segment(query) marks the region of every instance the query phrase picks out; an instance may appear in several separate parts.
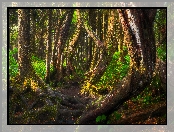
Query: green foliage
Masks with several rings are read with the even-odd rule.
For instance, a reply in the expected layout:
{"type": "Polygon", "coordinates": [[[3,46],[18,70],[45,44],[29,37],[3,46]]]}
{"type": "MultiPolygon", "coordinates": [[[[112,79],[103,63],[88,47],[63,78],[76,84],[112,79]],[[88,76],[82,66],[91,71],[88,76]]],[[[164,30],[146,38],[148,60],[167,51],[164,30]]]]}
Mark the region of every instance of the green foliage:
{"type": "MultiPolygon", "coordinates": [[[[96,118],[96,123],[101,123],[102,121],[106,121],[106,116],[104,114],[99,116],[96,118]]],[[[114,114],[114,119],[119,120],[121,119],[121,114],[116,111],[114,111],[113,116],[114,114]]],[[[107,124],[111,124],[111,120],[107,120],[107,124]]]]}
{"type": "Polygon", "coordinates": [[[96,119],[96,122],[101,122],[106,120],[106,116],[104,114],[100,116],[99,115],[96,119]]]}
{"type": "Polygon", "coordinates": [[[39,75],[43,80],[46,72],[46,69],[45,62],[34,56],[32,56],[32,65],[37,75],[39,75]]]}
{"type": "Polygon", "coordinates": [[[149,104],[151,100],[151,96],[147,95],[143,98],[145,99],[142,101],[146,104],[149,104]]]}
{"type": "Polygon", "coordinates": [[[67,67],[66,60],[64,60],[63,65],[63,67],[66,67],[66,65],[67,67]]]}
{"type": "Polygon", "coordinates": [[[154,25],[154,29],[153,27],[155,35],[156,43],[160,43],[158,44],[161,46],[157,47],[157,53],[158,57],[164,61],[166,60],[166,40],[164,34],[165,36],[166,24],[166,10],[164,9],[159,9],[157,12],[155,19],[154,25]]]}
{"type": "Polygon", "coordinates": [[[166,60],[166,47],[165,46],[161,46],[157,48],[157,54],[160,59],[164,61],[166,60]]]}
{"type": "MultiPolygon", "coordinates": [[[[43,79],[44,79],[46,71],[46,66],[44,61],[35,56],[32,56],[32,65],[36,73],[37,74],[43,79]]],[[[9,51],[9,71],[10,77],[15,77],[17,75],[18,71],[18,64],[14,57],[12,56],[18,52],[18,50],[19,49],[15,48],[14,49],[9,51]]],[[[50,70],[51,72],[53,71],[53,67],[52,65],[50,70]]]]}
{"type": "Polygon", "coordinates": [[[77,11],[75,9],[73,16],[71,24],[72,22],[72,24],[76,24],[78,19],[77,18],[77,11]]]}
{"type": "MultiPolygon", "coordinates": [[[[46,72],[46,65],[44,61],[35,56],[32,56],[32,65],[37,75],[40,76],[44,81],[44,79],[46,72]]],[[[53,72],[53,67],[51,64],[50,71],[51,72],[53,72]]]]}
{"type": "Polygon", "coordinates": [[[134,102],[141,102],[143,104],[148,105],[152,102],[152,98],[151,94],[152,94],[148,87],[146,88],[145,88],[143,92],[136,97],[132,98],[131,100],[134,102]]]}
{"type": "Polygon", "coordinates": [[[156,21],[161,23],[161,25],[165,25],[166,23],[166,9],[159,9],[157,12],[155,19],[156,21]]]}
{"type": "Polygon", "coordinates": [[[158,38],[159,37],[159,33],[162,27],[163,28],[166,24],[166,11],[164,10],[159,9],[157,12],[156,17],[155,15],[155,19],[154,23],[155,21],[154,26],[155,37],[158,38]]]}
{"type": "Polygon", "coordinates": [[[108,89],[109,87],[110,91],[118,82],[120,80],[127,74],[127,71],[129,67],[130,58],[129,55],[124,56],[125,61],[124,63],[119,60],[120,56],[120,52],[115,52],[113,56],[112,60],[108,66],[104,74],[101,78],[99,82],[95,85],[99,88],[104,89],[108,89]]]}
{"type": "Polygon", "coordinates": [[[79,77],[84,77],[84,75],[85,71],[81,69],[76,69],[76,75],[77,73],[79,77]]]}
{"type": "Polygon", "coordinates": [[[161,98],[164,98],[162,97],[166,95],[156,96],[152,97],[152,92],[155,90],[159,89],[161,87],[161,83],[160,79],[158,75],[155,75],[153,78],[151,83],[150,86],[145,88],[143,92],[136,97],[132,98],[131,100],[134,102],[138,102],[143,104],[144,105],[148,105],[159,102],[161,98]]]}
{"type": "Polygon", "coordinates": [[[10,44],[14,45],[15,44],[17,43],[18,33],[18,26],[13,26],[12,28],[11,26],[10,39],[10,44]]]}
{"type": "Polygon", "coordinates": [[[9,71],[10,77],[15,77],[17,75],[18,71],[18,64],[14,57],[12,56],[18,52],[18,50],[19,49],[15,48],[14,49],[9,51],[9,71]]]}
{"type": "MultiPolygon", "coordinates": [[[[108,65],[106,70],[103,75],[100,79],[95,85],[91,85],[85,84],[82,91],[84,91],[81,93],[89,92],[90,95],[102,95],[106,94],[115,87],[120,80],[127,75],[127,72],[129,68],[130,58],[130,56],[129,55],[125,55],[124,58],[124,62],[122,62],[122,60],[120,58],[122,54],[119,52],[115,52],[113,55],[112,59],[109,65],[108,65]]],[[[127,49],[128,48],[124,47],[124,51],[127,51],[127,49]]]]}
{"type": "Polygon", "coordinates": [[[121,114],[116,111],[114,113],[116,120],[119,120],[121,118],[121,114]]]}

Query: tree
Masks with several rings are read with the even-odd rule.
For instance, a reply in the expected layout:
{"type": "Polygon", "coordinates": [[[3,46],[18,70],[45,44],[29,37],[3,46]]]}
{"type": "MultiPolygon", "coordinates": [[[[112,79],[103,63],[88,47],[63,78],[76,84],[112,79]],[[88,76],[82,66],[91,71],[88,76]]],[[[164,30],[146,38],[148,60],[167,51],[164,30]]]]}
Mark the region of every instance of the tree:
{"type": "Polygon", "coordinates": [[[114,26],[116,23],[116,16],[115,18],[116,11],[114,10],[110,10],[108,16],[108,21],[111,23],[107,25],[107,33],[102,43],[99,38],[95,35],[89,26],[88,24],[87,26],[87,20],[84,19],[84,27],[89,35],[94,41],[96,48],[95,46],[94,51],[93,60],[91,61],[90,70],[86,73],[85,74],[87,77],[83,85],[84,89],[89,90],[92,85],[96,83],[96,82],[104,73],[108,65],[111,60],[113,55],[117,48],[118,44],[117,40],[113,36],[114,32],[114,26]],[[98,56],[99,55],[100,55],[98,61],[95,61],[98,59],[94,58],[98,56]],[[111,39],[112,37],[114,38],[112,39],[111,39]],[[94,65],[95,63],[95,67],[94,65]]]}
{"type": "Polygon", "coordinates": [[[51,24],[52,18],[52,10],[50,10],[52,9],[48,10],[48,17],[49,15],[48,22],[49,20],[48,24],[49,22],[48,27],[48,38],[47,43],[47,47],[46,51],[47,49],[46,58],[46,78],[45,76],[46,80],[46,83],[49,83],[50,79],[50,64],[51,60],[52,46],[51,39],[52,35],[51,37],[52,33],[51,35],[52,26],[52,22],[51,24]]]}
{"type": "Polygon", "coordinates": [[[73,10],[68,10],[67,13],[66,19],[64,20],[60,29],[60,32],[57,45],[58,48],[57,49],[58,53],[57,58],[57,63],[58,61],[57,66],[57,72],[56,76],[58,83],[62,78],[62,67],[63,61],[62,57],[63,59],[63,55],[62,53],[64,49],[64,47],[66,43],[66,41],[69,35],[69,30],[70,28],[73,15],[73,10]]]}
{"type": "Polygon", "coordinates": [[[155,17],[156,11],[155,9],[151,10],[141,9],[136,10],[130,9],[130,13],[129,10],[124,9],[122,10],[118,10],[121,15],[120,19],[122,22],[122,24],[124,32],[127,36],[127,43],[126,41],[131,57],[131,65],[128,73],[126,77],[121,81],[119,85],[107,95],[101,99],[93,105],[89,105],[88,107],[82,115],[77,122],[77,124],[91,124],[95,122],[96,117],[103,114],[108,115],[119,108],[124,102],[132,97],[138,95],[142,90],[143,92],[144,88],[150,84],[152,77],[152,72],[153,74],[156,59],[155,56],[156,51],[154,35],[153,30],[153,22],[155,17]],[[143,58],[139,59],[136,58],[139,56],[135,56],[132,54],[138,52],[137,50],[137,46],[138,44],[136,40],[135,33],[131,30],[130,23],[128,19],[130,17],[129,13],[133,14],[135,18],[135,22],[134,24],[138,27],[139,31],[139,35],[141,40],[141,46],[139,52],[142,52],[143,58]],[[140,67],[136,64],[141,63],[141,67],[140,67]],[[140,62],[137,61],[142,61],[140,62]]]}
{"type": "MultiPolygon", "coordinates": [[[[19,41],[18,45],[19,51],[19,76],[16,78],[21,82],[16,84],[12,89],[25,88],[20,92],[16,91],[20,98],[15,95],[13,95],[10,103],[13,104],[14,96],[23,103],[20,112],[20,113],[24,112],[20,119],[27,117],[24,123],[32,123],[32,121],[41,123],[90,124],[95,124],[98,116],[110,118],[110,115],[115,111],[120,109],[125,102],[138,95],[153,81],[152,79],[154,75],[156,59],[156,44],[155,35],[153,29],[153,25],[156,14],[156,9],[149,10],[145,9],[114,9],[104,10],[100,9],[90,10],[73,9],[45,10],[33,10],[35,11],[21,9],[23,10],[19,10],[19,41]],[[127,56],[131,58],[126,61],[126,72],[123,76],[120,70],[114,67],[122,67],[122,63],[127,56]],[[72,93],[76,94],[75,90],[81,90],[81,95],[69,95],[63,94],[62,90],[69,90],[65,88],[73,89],[72,93]],[[112,78],[113,83],[101,81],[103,77],[108,78],[112,78]],[[28,117],[28,114],[35,114],[39,112],[44,114],[37,114],[36,118],[32,118],[28,117]],[[52,115],[41,119],[47,111],[51,111],[52,115]],[[37,54],[36,49],[46,49],[42,54],[37,54]],[[58,85],[55,90],[51,85],[54,80],[58,85]],[[32,100],[28,101],[28,93],[32,97],[37,100],[32,100]],[[39,76],[38,71],[43,73],[42,80],[39,76]],[[29,30],[34,31],[34,34],[30,37],[29,30]],[[45,71],[40,71],[40,66],[43,65],[45,71]],[[117,52],[120,54],[120,58],[115,57],[117,52]],[[50,74],[52,65],[54,71],[50,74]],[[93,96],[87,97],[88,93],[93,96]],[[35,21],[35,24],[29,21],[35,21]],[[107,73],[109,69],[111,74],[107,73]],[[117,73],[114,71],[116,70],[120,71],[117,73]],[[125,47],[126,51],[122,51],[125,47]],[[32,59],[36,57],[36,61],[32,59]],[[45,83],[43,80],[45,76],[45,83]],[[33,45],[38,42],[39,44],[33,45]],[[30,12],[32,15],[30,18],[30,12]],[[37,58],[43,58],[40,60],[37,58]],[[22,108],[24,105],[26,108],[22,108]],[[52,63],[50,63],[52,58],[52,63]]],[[[154,110],[157,111],[160,109],[164,112],[165,101],[162,105],[154,105],[154,110]]],[[[143,111],[142,113],[131,115],[128,119],[132,117],[137,121],[141,115],[144,115],[143,111]]],[[[147,117],[152,109],[144,111],[147,113],[145,117],[147,117]]],[[[130,122],[123,119],[118,123],[130,122]]],[[[11,106],[11,112],[14,112],[14,105],[11,106]]],[[[161,62],[163,69],[167,66],[161,62]]],[[[18,118],[14,117],[11,122],[13,122],[18,118]]],[[[161,79],[165,82],[165,78],[161,79]]],[[[159,112],[153,112],[154,114],[159,112]]],[[[166,71],[161,72],[162,74],[166,71]]]]}
{"type": "Polygon", "coordinates": [[[75,71],[73,64],[72,65],[73,59],[74,54],[75,56],[75,51],[77,43],[75,43],[77,40],[79,36],[81,27],[80,12],[78,8],[76,11],[77,18],[77,22],[74,24],[76,24],[76,28],[73,33],[72,36],[72,38],[70,42],[69,43],[68,49],[67,60],[67,68],[66,70],[67,76],[72,75],[72,71],[74,74],[74,69],[75,71]]]}
{"type": "Polygon", "coordinates": [[[20,78],[24,78],[24,77],[28,76],[28,74],[30,71],[32,66],[31,65],[31,60],[30,62],[31,55],[31,51],[30,53],[31,49],[30,38],[30,33],[27,32],[30,31],[30,10],[28,9],[19,9],[18,12],[18,25],[19,29],[18,40],[18,58],[19,68],[19,72],[20,78]]]}

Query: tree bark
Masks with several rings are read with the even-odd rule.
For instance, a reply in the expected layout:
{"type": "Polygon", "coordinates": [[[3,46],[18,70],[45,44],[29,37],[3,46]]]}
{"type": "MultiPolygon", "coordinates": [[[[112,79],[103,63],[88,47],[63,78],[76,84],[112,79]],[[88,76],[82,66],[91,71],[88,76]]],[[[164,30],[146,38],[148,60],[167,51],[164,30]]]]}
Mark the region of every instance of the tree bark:
{"type": "Polygon", "coordinates": [[[63,60],[62,59],[62,55],[64,48],[64,47],[66,43],[66,41],[69,36],[69,30],[70,28],[73,15],[73,10],[70,10],[66,12],[68,12],[68,13],[63,23],[61,29],[60,27],[60,32],[58,42],[58,50],[57,65],[57,72],[56,77],[57,75],[57,80],[60,81],[62,77],[62,64],[63,60]]]}
{"type": "Polygon", "coordinates": [[[93,61],[95,61],[94,57],[92,61],[91,63],[91,67],[89,72],[85,73],[85,75],[89,78],[86,80],[90,80],[89,83],[94,84],[95,84],[96,80],[97,80],[102,76],[106,69],[108,65],[112,58],[113,53],[116,51],[117,47],[118,44],[116,39],[114,38],[115,41],[114,41],[109,38],[113,37],[113,33],[115,21],[115,17],[113,9],[112,11],[111,9],[110,14],[108,18],[108,21],[111,21],[110,25],[108,25],[107,36],[106,34],[106,38],[102,43],[100,40],[91,30],[88,25],[84,23],[84,27],[89,35],[94,41],[96,45],[94,50],[95,50],[94,56],[95,58],[99,53],[101,50],[100,57],[97,62],[95,66],[93,61]],[[112,44],[112,48],[108,48],[107,46],[112,44]],[[107,49],[110,53],[109,56],[107,51],[107,49]]]}
{"type": "Polygon", "coordinates": [[[48,20],[49,18],[48,22],[49,20],[48,25],[48,38],[47,43],[47,47],[46,51],[47,49],[46,58],[46,78],[45,76],[46,83],[49,83],[50,79],[50,66],[51,58],[52,46],[51,39],[52,33],[51,35],[52,25],[52,21],[51,23],[52,17],[52,9],[49,9],[48,12],[48,16],[49,16],[48,20]]]}
{"type": "Polygon", "coordinates": [[[73,35],[68,47],[68,51],[67,60],[68,64],[67,62],[67,70],[66,68],[67,72],[66,70],[68,77],[71,73],[72,75],[74,71],[75,70],[73,65],[72,63],[74,54],[75,56],[75,51],[77,43],[76,43],[79,37],[81,24],[80,16],[80,12],[77,8],[76,12],[77,14],[76,13],[77,17],[77,22],[75,30],[73,33],[73,35]]]}
{"type": "Polygon", "coordinates": [[[31,51],[30,36],[30,32],[29,34],[30,28],[30,10],[28,9],[19,9],[18,12],[18,25],[19,29],[18,40],[18,58],[19,70],[19,74],[21,78],[22,78],[26,77],[31,68],[32,67],[30,62],[32,61],[30,61],[31,55],[31,51]]]}

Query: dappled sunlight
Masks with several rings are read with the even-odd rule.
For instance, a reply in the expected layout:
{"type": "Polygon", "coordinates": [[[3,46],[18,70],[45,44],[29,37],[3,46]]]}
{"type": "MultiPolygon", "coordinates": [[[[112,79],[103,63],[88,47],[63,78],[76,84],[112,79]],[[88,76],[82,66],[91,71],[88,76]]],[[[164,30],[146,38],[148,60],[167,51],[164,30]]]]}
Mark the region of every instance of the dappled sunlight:
{"type": "Polygon", "coordinates": [[[38,9],[40,8],[25,9],[9,8],[9,52],[8,95],[9,100],[8,104],[9,114],[8,124],[103,124],[166,124],[166,42],[166,37],[164,37],[166,33],[166,8],[162,9],[147,9],[143,8],[131,9],[122,8],[100,9],[95,8],[91,9],[72,8],[38,9]]]}

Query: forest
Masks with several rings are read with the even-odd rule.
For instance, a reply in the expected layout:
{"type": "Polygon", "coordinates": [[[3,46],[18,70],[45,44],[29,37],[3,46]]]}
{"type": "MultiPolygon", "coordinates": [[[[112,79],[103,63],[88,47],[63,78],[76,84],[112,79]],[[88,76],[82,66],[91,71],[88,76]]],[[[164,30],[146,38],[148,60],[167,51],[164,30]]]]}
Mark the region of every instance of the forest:
{"type": "Polygon", "coordinates": [[[93,8],[11,8],[8,8],[8,65],[8,83],[7,87],[8,93],[7,104],[8,116],[8,124],[103,124],[167,124],[167,86],[166,53],[167,43],[166,24],[167,8],[93,8]]]}

